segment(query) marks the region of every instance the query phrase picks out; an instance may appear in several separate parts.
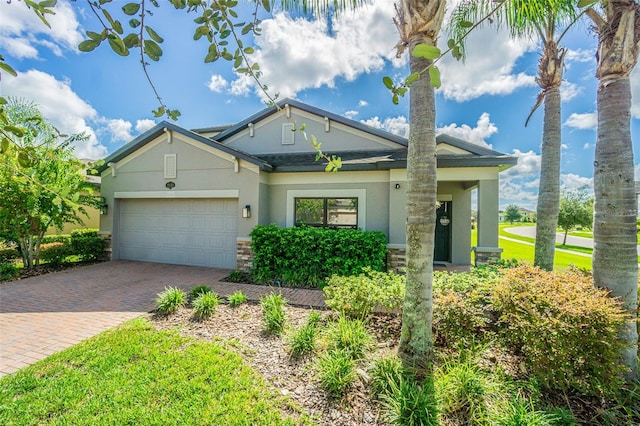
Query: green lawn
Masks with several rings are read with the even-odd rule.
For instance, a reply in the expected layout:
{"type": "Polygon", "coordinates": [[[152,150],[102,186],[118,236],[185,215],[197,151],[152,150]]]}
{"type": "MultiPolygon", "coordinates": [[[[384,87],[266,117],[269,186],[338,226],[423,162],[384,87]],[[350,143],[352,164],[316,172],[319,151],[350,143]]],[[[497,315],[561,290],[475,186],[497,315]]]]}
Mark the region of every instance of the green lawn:
{"type": "Polygon", "coordinates": [[[294,425],[311,423],[305,418],[285,418],[282,414],[286,400],[268,390],[262,378],[246,365],[238,355],[215,343],[192,341],[173,332],[157,332],[145,319],[136,319],[47,358],[31,366],[0,379],[0,425],[59,424],[93,425],[98,424],[181,424],[294,425]]]}

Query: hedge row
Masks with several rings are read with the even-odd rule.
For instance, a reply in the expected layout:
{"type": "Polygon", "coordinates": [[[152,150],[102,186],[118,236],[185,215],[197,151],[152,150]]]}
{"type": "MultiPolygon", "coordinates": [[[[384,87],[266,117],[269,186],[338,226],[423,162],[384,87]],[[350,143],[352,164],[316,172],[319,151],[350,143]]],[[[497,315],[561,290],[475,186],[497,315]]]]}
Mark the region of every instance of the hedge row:
{"type": "Polygon", "coordinates": [[[386,269],[387,238],[384,233],[376,231],[365,231],[354,229],[332,229],[305,227],[282,228],[272,225],[257,225],[251,232],[251,247],[254,254],[252,276],[258,282],[276,281],[285,284],[294,284],[300,286],[323,287],[327,278],[332,275],[359,275],[364,267],[369,267],[375,271],[382,271],[386,269]]]}

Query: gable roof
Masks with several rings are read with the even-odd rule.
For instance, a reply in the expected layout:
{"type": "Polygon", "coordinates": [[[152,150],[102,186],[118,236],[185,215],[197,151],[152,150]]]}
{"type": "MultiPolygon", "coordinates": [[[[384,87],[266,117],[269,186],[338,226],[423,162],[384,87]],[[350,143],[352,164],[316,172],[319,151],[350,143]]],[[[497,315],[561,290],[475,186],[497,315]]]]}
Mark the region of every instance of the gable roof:
{"type": "Polygon", "coordinates": [[[108,168],[108,163],[117,162],[154,140],[168,130],[178,133],[195,140],[203,144],[217,149],[221,151],[254,164],[258,166],[262,170],[268,171],[272,170],[272,166],[260,159],[243,151],[238,150],[201,135],[168,122],[162,121],[152,128],[143,133],[117,150],[106,158],[103,165],[98,167],[98,171],[102,172],[108,168]]]}
{"type": "Polygon", "coordinates": [[[276,106],[266,108],[218,134],[213,137],[217,141],[224,142],[224,140],[247,128],[249,123],[256,123],[284,109],[286,105],[304,111],[322,118],[326,117],[333,121],[358,130],[371,134],[395,143],[401,146],[407,146],[407,139],[380,129],[375,128],[328,111],[317,108],[290,98],[286,98],[277,103],[276,106]]]}
{"type": "MultiPolygon", "coordinates": [[[[117,162],[154,140],[168,130],[172,131],[256,165],[262,170],[269,172],[320,171],[325,169],[325,163],[315,160],[314,152],[269,154],[255,155],[231,147],[223,141],[245,129],[249,123],[255,123],[276,113],[287,105],[342,124],[395,143],[396,148],[388,148],[377,150],[334,152],[327,153],[341,158],[343,165],[342,170],[384,170],[406,168],[408,149],[408,140],[402,137],[300,102],[292,99],[284,99],[275,106],[263,110],[232,126],[222,126],[188,130],[171,123],[163,121],[126,144],[106,158],[103,165],[98,168],[99,173],[106,170],[110,162],[117,162]],[[203,136],[197,132],[208,132],[213,130],[221,132],[211,137],[203,136]]],[[[437,155],[437,166],[442,168],[455,167],[498,167],[503,170],[517,164],[517,158],[446,134],[441,134],[436,137],[437,144],[445,144],[465,152],[456,154],[442,153],[437,155]]]]}

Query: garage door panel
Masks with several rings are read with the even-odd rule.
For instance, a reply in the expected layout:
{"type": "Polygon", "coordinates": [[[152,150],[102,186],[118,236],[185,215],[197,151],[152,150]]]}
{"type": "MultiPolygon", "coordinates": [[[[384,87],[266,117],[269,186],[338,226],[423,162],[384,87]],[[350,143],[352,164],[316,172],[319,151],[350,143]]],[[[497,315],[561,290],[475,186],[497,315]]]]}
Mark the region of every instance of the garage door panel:
{"type": "Polygon", "coordinates": [[[129,199],[120,201],[119,214],[119,230],[117,235],[118,257],[122,259],[179,264],[218,267],[233,269],[236,263],[236,245],[238,204],[236,199],[186,199],[168,200],[146,199],[129,199]]]}

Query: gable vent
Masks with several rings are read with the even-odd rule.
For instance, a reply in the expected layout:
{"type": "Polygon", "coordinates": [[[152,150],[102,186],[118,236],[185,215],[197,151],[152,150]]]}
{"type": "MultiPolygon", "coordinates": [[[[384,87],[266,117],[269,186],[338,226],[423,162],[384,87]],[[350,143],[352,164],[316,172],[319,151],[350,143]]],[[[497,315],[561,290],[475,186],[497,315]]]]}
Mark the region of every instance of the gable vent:
{"type": "Polygon", "coordinates": [[[294,125],[291,123],[284,123],[282,126],[282,144],[285,145],[291,145],[295,143],[295,141],[294,136],[295,138],[294,125]]]}
{"type": "Polygon", "coordinates": [[[177,160],[175,152],[174,154],[165,154],[164,159],[164,178],[169,179],[175,179],[177,176],[177,160]]]}

